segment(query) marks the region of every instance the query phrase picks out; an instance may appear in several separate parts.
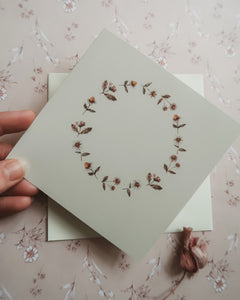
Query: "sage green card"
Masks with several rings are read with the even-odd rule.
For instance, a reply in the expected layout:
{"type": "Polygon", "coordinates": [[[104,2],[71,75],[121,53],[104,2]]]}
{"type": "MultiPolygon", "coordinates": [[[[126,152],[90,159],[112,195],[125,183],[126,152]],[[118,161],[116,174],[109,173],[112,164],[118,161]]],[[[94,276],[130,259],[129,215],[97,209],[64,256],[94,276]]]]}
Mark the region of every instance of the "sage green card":
{"type": "Polygon", "coordinates": [[[152,61],[105,29],[92,44],[79,62],[40,113],[29,129],[14,148],[9,157],[22,157],[29,162],[30,167],[25,178],[34,184],[90,227],[137,260],[142,258],[181,210],[240,132],[240,126],[197,93],[152,61]]]}
{"type": "MultiPolygon", "coordinates": [[[[210,176],[208,176],[183,208],[174,219],[168,227],[165,232],[177,232],[181,231],[183,227],[190,226],[196,231],[201,231],[212,230],[213,223],[212,218],[211,187],[210,189],[210,176]]],[[[75,217],[53,200],[49,199],[48,204],[47,231],[47,237],[48,241],[64,240],[71,239],[82,239],[95,237],[99,237],[99,235],[80,220],[75,217]]],[[[199,74],[175,74],[176,77],[193,89],[201,95],[204,95],[203,82],[203,76],[199,74]]],[[[50,99],[54,94],[57,89],[68,75],[67,73],[50,73],[48,76],[48,98],[50,99]]]]}

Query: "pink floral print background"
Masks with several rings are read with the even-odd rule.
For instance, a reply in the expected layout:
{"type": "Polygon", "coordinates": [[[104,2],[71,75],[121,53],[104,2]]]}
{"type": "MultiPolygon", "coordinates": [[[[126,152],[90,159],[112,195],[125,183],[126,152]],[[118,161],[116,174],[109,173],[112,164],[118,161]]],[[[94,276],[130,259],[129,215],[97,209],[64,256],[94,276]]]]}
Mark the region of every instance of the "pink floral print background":
{"type": "MultiPolygon", "coordinates": [[[[69,72],[101,30],[107,28],[172,73],[200,73],[204,74],[205,94],[207,99],[236,120],[240,122],[240,4],[236,1],[158,0],[95,0],[90,1],[70,0],[35,1],[31,0],[0,0],[0,25],[1,45],[0,68],[0,110],[34,109],[38,114],[47,101],[47,73],[52,72],[69,72]]],[[[179,282],[181,275],[178,270],[176,250],[179,243],[179,234],[162,235],[158,242],[141,262],[135,262],[110,243],[103,239],[80,240],[56,242],[46,242],[46,197],[38,195],[28,210],[13,216],[0,219],[0,299],[127,299],[131,300],[150,299],[164,299],[179,282]]],[[[196,234],[208,245],[209,259],[208,265],[190,279],[186,277],[168,299],[178,300],[199,299],[239,299],[240,257],[239,241],[240,229],[240,138],[228,150],[211,175],[214,228],[213,232],[196,234]]],[[[5,136],[2,140],[13,143],[17,141],[20,135],[5,136]]]]}

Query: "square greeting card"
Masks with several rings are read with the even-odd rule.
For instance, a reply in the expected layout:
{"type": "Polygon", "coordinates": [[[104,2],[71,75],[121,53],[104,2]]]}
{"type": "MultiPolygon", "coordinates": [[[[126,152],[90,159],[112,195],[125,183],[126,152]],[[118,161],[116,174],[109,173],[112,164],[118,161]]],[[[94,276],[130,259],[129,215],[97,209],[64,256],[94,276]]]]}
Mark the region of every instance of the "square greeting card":
{"type": "Polygon", "coordinates": [[[135,259],[141,259],[165,230],[188,201],[238,135],[240,131],[239,125],[193,90],[152,61],[105,29],[92,44],[81,59],[37,117],[29,129],[14,148],[8,157],[21,157],[29,162],[30,168],[24,177],[89,226],[135,259]]]}
{"type": "MultiPolygon", "coordinates": [[[[165,232],[174,232],[181,231],[183,227],[189,226],[197,231],[212,230],[212,210],[211,199],[210,176],[208,176],[183,208],[174,219],[168,227],[165,232]]],[[[86,238],[99,237],[99,235],[80,220],[72,215],[68,211],[51,199],[48,200],[47,237],[48,241],[64,240],[71,239],[81,239],[86,238]]],[[[175,74],[176,77],[200,94],[203,95],[203,76],[199,74],[175,74]]],[[[51,99],[57,89],[68,75],[67,73],[50,73],[48,76],[48,98],[51,99]]]]}

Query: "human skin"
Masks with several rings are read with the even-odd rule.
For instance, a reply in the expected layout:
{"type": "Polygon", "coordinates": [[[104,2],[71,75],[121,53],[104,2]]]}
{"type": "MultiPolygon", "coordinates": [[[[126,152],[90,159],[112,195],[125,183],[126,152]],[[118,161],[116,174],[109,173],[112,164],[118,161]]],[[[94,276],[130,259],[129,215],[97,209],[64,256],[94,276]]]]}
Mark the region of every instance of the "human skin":
{"type": "MultiPolygon", "coordinates": [[[[23,160],[15,159],[6,159],[13,146],[6,143],[0,142],[0,216],[6,216],[23,210],[30,206],[32,201],[32,197],[38,193],[38,189],[26,180],[23,178],[27,167],[27,165],[23,160]]],[[[0,112],[0,137],[6,134],[20,132],[26,130],[31,124],[35,118],[35,112],[28,110],[23,111],[5,112],[0,112]]]]}

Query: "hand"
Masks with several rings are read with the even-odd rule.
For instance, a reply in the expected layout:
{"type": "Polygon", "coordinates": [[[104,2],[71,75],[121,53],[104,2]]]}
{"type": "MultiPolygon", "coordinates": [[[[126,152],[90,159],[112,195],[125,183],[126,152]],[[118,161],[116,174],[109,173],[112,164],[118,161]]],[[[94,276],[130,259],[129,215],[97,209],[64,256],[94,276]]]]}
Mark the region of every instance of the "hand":
{"type": "MultiPolygon", "coordinates": [[[[22,160],[12,159],[5,159],[8,154],[11,150],[12,146],[8,144],[0,142],[0,216],[4,216],[26,209],[32,203],[31,197],[37,193],[38,189],[30,183],[24,179],[23,179],[26,167],[26,164],[22,160]]],[[[0,136],[6,134],[10,133],[19,132],[27,129],[33,121],[35,117],[35,113],[31,111],[27,111],[9,112],[0,112],[0,136]]]]}

